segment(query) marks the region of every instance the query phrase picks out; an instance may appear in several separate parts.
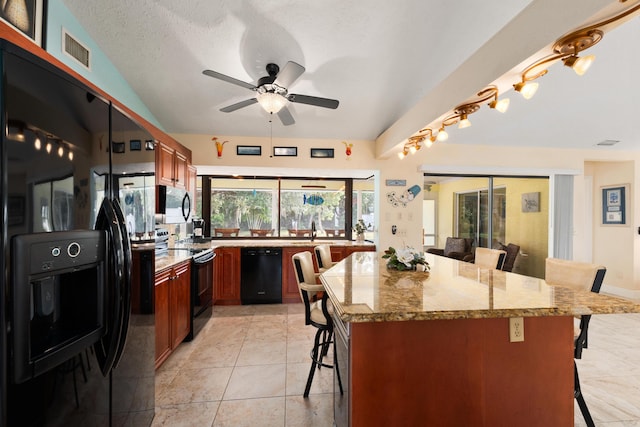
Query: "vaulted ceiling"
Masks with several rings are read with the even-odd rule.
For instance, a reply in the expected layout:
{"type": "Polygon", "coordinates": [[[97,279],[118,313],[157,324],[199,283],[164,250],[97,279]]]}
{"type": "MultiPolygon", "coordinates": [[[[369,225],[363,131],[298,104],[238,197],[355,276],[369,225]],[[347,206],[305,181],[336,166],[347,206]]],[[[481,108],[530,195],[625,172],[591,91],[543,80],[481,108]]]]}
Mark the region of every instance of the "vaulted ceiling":
{"type": "Polygon", "coordinates": [[[172,0],[109,1],[95,0],[62,0],[67,7],[106,54],[167,132],[221,135],[269,136],[270,116],[257,103],[227,114],[219,108],[256,96],[251,90],[203,75],[205,68],[254,84],[266,74],[265,65],[271,62],[283,66],[290,60],[305,66],[306,72],[288,88],[291,93],[338,99],[341,103],[336,110],[296,103],[288,106],[296,123],[286,127],[274,116],[273,137],[320,138],[347,140],[378,140],[378,153],[385,156],[406,138],[489,84],[496,82],[511,100],[510,110],[503,115],[484,107],[472,116],[473,128],[451,131],[447,143],[588,148],[607,138],[621,141],[614,149],[635,149],[640,146],[640,128],[634,104],[640,93],[635,73],[639,65],[637,51],[640,29],[636,18],[605,34],[603,40],[588,51],[598,58],[589,72],[580,78],[560,64],[551,66],[549,74],[541,78],[537,97],[527,101],[509,88],[517,79],[515,71],[525,67],[535,54],[564,34],[609,13],[638,4],[638,0],[621,3],[614,0],[521,0],[503,1],[387,0],[306,2],[293,0],[202,0],[183,2],[172,0]]]}

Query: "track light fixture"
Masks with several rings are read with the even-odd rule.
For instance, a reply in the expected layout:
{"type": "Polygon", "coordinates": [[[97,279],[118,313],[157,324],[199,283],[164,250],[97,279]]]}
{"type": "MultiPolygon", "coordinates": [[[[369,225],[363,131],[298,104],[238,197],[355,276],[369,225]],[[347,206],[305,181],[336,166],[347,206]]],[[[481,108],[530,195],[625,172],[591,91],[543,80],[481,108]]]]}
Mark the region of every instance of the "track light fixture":
{"type": "Polygon", "coordinates": [[[595,59],[595,55],[579,56],[580,52],[585,51],[599,42],[604,35],[603,28],[612,23],[628,16],[640,10],[640,3],[612,17],[597,23],[575,31],[559,39],[554,43],[551,54],[536,61],[525,69],[521,75],[521,82],[514,84],[514,89],[522,94],[525,99],[530,99],[535,93],[539,84],[532,82],[548,73],[547,65],[560,59],[566,65],[572,69],[580,76],[584,75],[595,59]]]}
{"type": "MultiPolygon", "coordinates": [[[[547,67],[552,63],[561,60],[565,66],[570,67],[579,75],[584,75],[595,59],[595,55],[578,56],[582,52],[596,44],[603,38],[605,27],[640,10],[640,2],[616,15],[597,23],[575,31],[557,40],[552,47],[552,53],[542,58],[525,68],[521,75],[521,80],[513,85],[514,90],[518,92],[526,99],[531,99],[540,85],[534,81],[548,73],[547,67]]],[[[460,129],[472,126],[468,116],[479,110],[481,104],[488,101],[488,106],[502,113],[507,111],[510,102],[508,98],[499,99],[498,87],[491,85],[477,93],[477,99],[457,106],[441,123],[436,137],[430,128],[422,129],[420,134],[410,138],[408,143],[404,144],[403,150],[398,154],[400,158],[404,158],[408,153],[417,151],[420,147],[410,145],[413,138],[421,138],[420,142],[425,140],[427,131],[430,136],[429,140],[424,144],[430,147],[434,141],[447,141],[448,135],[445,128],[457,123],[460,129]]],[[[619,0],[621,4],[627,0],[619,0]]]]}
{"type": "Polygon", "coordinates": [[[402,151],[398,153],[398,156],[401,160],[409,154],[414,154],[422,148],[422,142],[428,147],[430,147],[436,139],[431,128],[426,128],[421,130],[419,134],[411,137],[407,140],[409,141],[404,144],[402,151]]]}

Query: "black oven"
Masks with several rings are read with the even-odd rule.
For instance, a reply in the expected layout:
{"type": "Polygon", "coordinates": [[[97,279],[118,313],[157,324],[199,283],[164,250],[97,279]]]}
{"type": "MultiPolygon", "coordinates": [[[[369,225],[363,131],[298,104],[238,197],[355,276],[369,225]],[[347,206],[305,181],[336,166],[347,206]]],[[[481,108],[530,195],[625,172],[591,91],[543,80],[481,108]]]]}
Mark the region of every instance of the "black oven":
{"type": "Polygon", "coordinates": [[[105,294],[105,231],[74,231],[20,235],[14,236],[11,243],[12,275],[10,291],[11,310],[10,341],[12,345],[11,373],[13,381],[18,384],[45,373],[78,354],[98,341],[105,332],[104,304],[105,294]]]}
{"type": "Polygon", "coordinates": [[[203,251],[191,250],[196,252],[192,258],[191,273],[191,314],[190,331],[185,340],[188,341],[192,340],[208,321],[212,317],[213,297],[213,265],[216,254],[213,250],[209,249],[203,251]]]}

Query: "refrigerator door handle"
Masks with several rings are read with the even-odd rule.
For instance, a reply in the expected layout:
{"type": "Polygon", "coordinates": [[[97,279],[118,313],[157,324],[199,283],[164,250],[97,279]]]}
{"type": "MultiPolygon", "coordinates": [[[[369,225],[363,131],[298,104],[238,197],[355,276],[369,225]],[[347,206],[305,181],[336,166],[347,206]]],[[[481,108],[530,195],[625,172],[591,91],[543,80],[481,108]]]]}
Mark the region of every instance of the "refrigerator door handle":
{"type": "Polygon", "coordinates": [[[121,266],[122,270],[121,293],[122,301],[121,313],[122,315],[120,337],[117,347],[116,355],[114,361],[113,368],[117,367],[125,347],[128,333],[131,308],[131,277],[132,255],[130,243],[126,226],[126,222],[119,201],[113,198],[112,202],[116,216],[118,220],[120,232],[122,237],[123,262],[121,266]]]}
{"type": "Polygon", "coordinates": [[[96,228],[107,232],[107,256],[106,298],[105,314],[106,318],[106,332],[102,339],[94,345],[97,360],[104,377],[110,372],[114,364],[121,338],[122,322],[123,297],[121,293],[123,288],[124,272],[124,253],[121,232],[116,212],[110,200],[106,198],[103,201],[96,220],[96,228]]]}

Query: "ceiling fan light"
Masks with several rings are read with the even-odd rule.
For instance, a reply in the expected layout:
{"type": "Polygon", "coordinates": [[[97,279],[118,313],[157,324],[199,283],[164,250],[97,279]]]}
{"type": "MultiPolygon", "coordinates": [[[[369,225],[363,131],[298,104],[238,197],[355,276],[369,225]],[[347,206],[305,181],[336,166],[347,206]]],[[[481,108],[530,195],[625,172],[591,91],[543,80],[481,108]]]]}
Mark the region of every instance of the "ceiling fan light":
{"type": "Polygon", "coordinates": [[[439,142],[446,141],[448,138],[448,134],[445,130],[444,127],[441,127],[438,132],[437,139],[439,142]]]}
{"type": "Polygon", "coordinates": [[[258,93],[256,97],[259,103],[263,108],[263,109],[269,113],[275,113],[279,112],[286,103],[286,99],[282,96],[278,94],[271,92],[266,92],[262,93],[258,93]]]}

